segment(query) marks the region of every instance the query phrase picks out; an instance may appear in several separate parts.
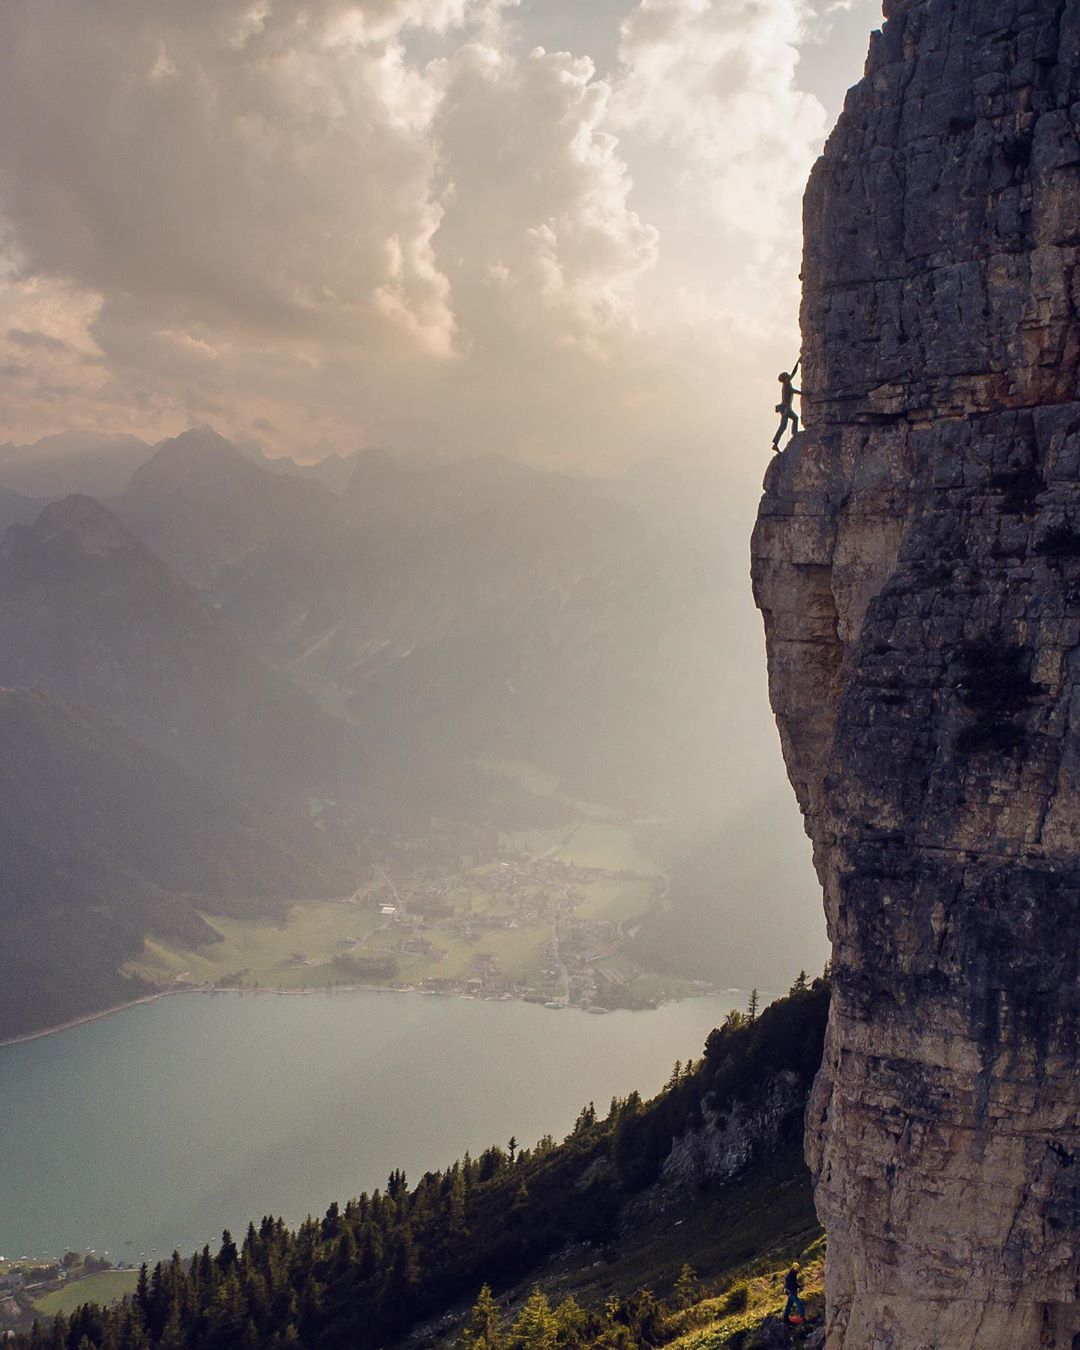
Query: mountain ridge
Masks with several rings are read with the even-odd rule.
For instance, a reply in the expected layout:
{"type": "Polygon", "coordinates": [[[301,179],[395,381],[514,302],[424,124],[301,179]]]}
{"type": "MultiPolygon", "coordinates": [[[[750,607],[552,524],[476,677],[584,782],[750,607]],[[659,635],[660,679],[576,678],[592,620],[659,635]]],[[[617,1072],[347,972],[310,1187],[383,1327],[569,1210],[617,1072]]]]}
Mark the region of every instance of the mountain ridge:
{"type": "MultiPolygon", "coordinates": [[[[271,660],[376,733],[385,728],[402,754],[432,750],[477,758],[532,759],[559,773],[579,796],[655,811],[666,793],[682,812],[723,787],[725,776],[705,748],[719,713],[711,691],[731,674],[724,648],[703,636],[724,627],[734,597],[719,557],[698,538],[686,541],[659,530],[634,507],[609,499],[591,482],[493,455],[418,463],[370,449],[357,454],[349,484],[339,497],[309,497],[301,510],[296,483],[273,523],[257,521],[211,578],[213,550],[194,545],[197,532],[168,557],[182,573],[199,581],[240,633],[271,660]]],[[[179,540],[184,519],[193,511],[201,527],[230,492],[220,458],[185,506],[162,484],[155,487],[154,508],[179,540]]],[[[262,470],[261,495],[270,491],[270,476],[262,470]]],[[[124,515],[137,531],[137,513],[130,507],[124,515]]]]}
{"type": "Polygon", "coordinates": [[[76,494],[49,505],[32,525],[11,526],[0,542],[0,683],[44,688],[62,699],[91,706],[120,719],[133,734],[221,786],[266,803],[361,789],[359,759],[349,764],[349,750],[359,744],[356,734],[322,713],[312,698],[249,653],[206,601],[180,580],[99,502],[76,494]]]}
{"type": "Polygon", "coordinates": [[[139,954],[148,935],[198,944],[220,938],[197,911],[210,906],[219,913],[280,915],[294,900],[341,893],[351,878],[320,860],[316,839],[279,831],[272,838],[244,810],[129,736],[118,724],[100,714],[68,706],[40,690],[4,687],[0,691],[0,920],[4,938],[0,960],[0,1038],[20,1034],[147,993],[150,987],[121,973],[124,962],[139,954]]]}

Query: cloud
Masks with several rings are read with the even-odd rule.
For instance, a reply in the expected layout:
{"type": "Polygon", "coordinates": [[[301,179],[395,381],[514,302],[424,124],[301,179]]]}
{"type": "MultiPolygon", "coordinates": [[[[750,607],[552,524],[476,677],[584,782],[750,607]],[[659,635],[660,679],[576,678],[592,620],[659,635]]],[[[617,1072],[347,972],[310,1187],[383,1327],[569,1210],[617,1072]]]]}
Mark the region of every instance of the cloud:
{"type": "Polygon", "coordinates": [[[622,68],[615,123],[664,148],[671,158],[673,185],[708,205],[727,228],[756,237],[782,233],[790,227],[783,206],[801,194],[807,170],[826,128],[824,112],[817,100],[797,88],[795,76],[808,8],[799,0],[642,0],[622,24],[618,53],[622,68]]]}
{"type": "Polygon", "coordinates": [[[438,121],[441,150],[449,172],[445,211],[438,242],[440,256],[453,261],[453,293],[473,343],[496,354],[509,333],[527,345],[573,345],[598,354],[606,336],[631,320],[635,282],[657,262],[658,233],[630,207],[631,177],[613,136],[605,130],[612,90],[597,79],[590,60],[537,49],[517,60],[490,46],[469,45],[434,71],[444,90],[438,121]]]}
{"type": "Polygon", "coordinates": [[[3,201],[29,271],[70,276],[98,291],[137,297],[174,324],[189,317],[252,331],[337,336],[355,330],[382,285],[394,287],[398,319],[414,332],[447,332],[453,325],[430,245],[440,214],[428,191],[435,155],[427,136],[434,101],[422,75],[410,69],[383,33],[451,5],[377,4],[365,22],[378,36],[365,41],[347,25],[353,8],[343,5],[184,3],[149,0],[135,9],[125,0],[100,0],[91,8],[65,0],[10,0],[3,21],[14,37],[0,57],[0,115],[9,129],[3,163],[3,201]],[[401,246],[393,257],[385,245],[394,237],[401,246]]]}
{"type": "Polygon", "coordinates": [[[790,334],[794,311],[794,237],[799,189],[822,131],[821,108],[795,85],[802,15],[798,0],[644,0],[626,6],[616,64],[602,80],[585,54],[519,46],[517,6],[504,0],[175,0],[6,0],[0,27],[0,359],[20,368],[3,392],[1,437],[57,429],[59,387],[69,390],[71,420],[164,435],[208,414],[236,435],[269,428],[274,449],[302,454],[379,443],[501,449],[562,461],[607,462],[666,449],[707,450],[719,428],[747,425],[740,399],[778,324],[790,334]]]}
{"type": "Polygon", "coordinates": [[[40,348],[56,352],[66,350],[68,345],[65,340],[46,333],[14,327],[7,330],[7,336],[9,342],[24,348],[40,348]]]}

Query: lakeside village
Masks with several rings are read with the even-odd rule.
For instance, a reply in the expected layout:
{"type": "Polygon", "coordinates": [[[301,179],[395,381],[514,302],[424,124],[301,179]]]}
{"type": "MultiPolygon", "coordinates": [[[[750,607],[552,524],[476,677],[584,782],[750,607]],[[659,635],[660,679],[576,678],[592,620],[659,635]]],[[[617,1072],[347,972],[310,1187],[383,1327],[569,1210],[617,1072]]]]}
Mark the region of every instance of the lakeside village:
{"type": "MultiPolygon", "coordinates": [[[[634,919],[618,921],[580,917],[577,912],[586,902],[586,888],[600,881],[640,880],[629,872],[582,866],[552,855],[535,859],[502,860],[471,878],[471,887],[489,900],[489,905],[455,913],[450,902],[453,882],[444,880],[396,888],[393,900],[380,905],[380,917],[391,935],[390,949],[399,956],[418,956],[437,965],[448,963],[452,952],[431,939],[429,933],[447,933],[476,948],[463,975],[428,975],[413,985],[397,981],[394,987],[433,993],[491,998],[519,998],[555,1006],[574,1006],[601,1011],[626,1004],[627,977],[609,964],[634,928],[634,919]],[[485,950],[485,936],[549,926],[552,934],[534,956],[535,969],[514,974],[504,969],[497,950],[485,950]]],[[[367,944],[358,941],[347,954],[362,960],[367,944]]]]}
{"type": "Polygon", "coordinates": [[[636,928],[640,914],[620,918],[586,917],[591,891],[601,884],[647,883],[650,889],[658,882],[633,873],[567,861],[551,852],[547,856],[503,858],[469,873],[465,888],[461,876],[419,876],[395,883],[383,872],[384,884],[368,896],[377,913],[378,926],[367,934],[339,940],[340,951],[327,960],[295,951],[286,962],[293,970],[312,970],[329,965],[341,982],[372,983],[403,991],[494,999],[520,999],[557,1007],[571,1006],[598,1011],[645,1004],[631,993],[628,976],[613,962],[636,928]]]}
{"type": "Polygon", "coordinates": [[[709,985],[648,974],[634,958],[631,943],[644,917],[667,894],[665,876],[567,859],[553,846],[539,856],[506,851],[480,865],[459,869],[443,866],[399,868],[372,867],[372,879],[349,900],[316,912],[297,906],[275,940],[272,960],[264,927],[257,947],[250,931],[215,918],[210,921],[229,932],[232,942],[206,950],[201,966],[190,952],[169,982],[174,989],[277,988],[294,991],[347,985],[489,999],[514,999],[599,1012],[620,1008],[650,1008],[669,998],[707,991],[709,985]],[[243,964],[238,970],[221,963],[239,957],[243,964]]]}

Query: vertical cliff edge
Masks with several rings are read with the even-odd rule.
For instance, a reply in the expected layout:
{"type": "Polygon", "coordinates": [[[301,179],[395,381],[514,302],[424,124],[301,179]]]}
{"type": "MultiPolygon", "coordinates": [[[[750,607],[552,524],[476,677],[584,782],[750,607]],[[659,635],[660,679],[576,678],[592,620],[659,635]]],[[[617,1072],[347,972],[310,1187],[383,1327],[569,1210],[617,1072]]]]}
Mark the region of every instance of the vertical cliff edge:
{"type": "Polygon", "coordinates": [[[1080,3],[1050,0],[895,0],[806,191],[803,326],[805,431],[770,465],[752,548],[755,595],[765,618],[772,700],[790,776],[812,837],[834,952],[834,994],[824,1064],[809,1107],[807,1137],[819,1213],[828,1230],[828,1344],[832,1349],[999,1350],[1080,1346],[1080,257],[1080,3]]]}

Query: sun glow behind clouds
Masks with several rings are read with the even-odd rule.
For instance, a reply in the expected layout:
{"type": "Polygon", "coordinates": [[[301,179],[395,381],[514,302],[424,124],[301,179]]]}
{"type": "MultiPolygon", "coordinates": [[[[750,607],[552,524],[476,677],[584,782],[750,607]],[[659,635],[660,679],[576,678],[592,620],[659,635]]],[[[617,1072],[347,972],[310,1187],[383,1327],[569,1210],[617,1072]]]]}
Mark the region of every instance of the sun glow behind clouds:
{"type": "Polygon", "coordinates": [[[7,0],[0,15],[0,212],[6,275],[0,274],[0,438],[26,439],[71,425],[117,427],[159,436],[206,418],[236,436],[271,426],[270,448],[302,455],[364,443],[502,450],[592,467],[674,450],[695,455],[759,432],[760,402],[772,400],[772,372],[794,339],[801,186],[826,129],[821,103],[798,87],[799,50],[811,16],[800,0],[640,0],[612,15],[612,59],[602,77],[575,41],[575,6],[565,6],[565,51],[529,43],[533,7],[494,0],[184,0],[95,0],[7,0]]]}

